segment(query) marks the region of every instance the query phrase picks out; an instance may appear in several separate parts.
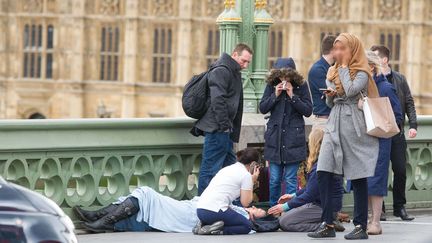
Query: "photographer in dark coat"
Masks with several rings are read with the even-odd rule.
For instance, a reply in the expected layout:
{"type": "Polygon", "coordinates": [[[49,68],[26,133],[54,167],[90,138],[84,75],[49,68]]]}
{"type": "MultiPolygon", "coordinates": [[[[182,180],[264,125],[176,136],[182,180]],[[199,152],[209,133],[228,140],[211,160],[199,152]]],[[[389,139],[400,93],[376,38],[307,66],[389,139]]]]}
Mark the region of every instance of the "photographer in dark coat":
{"type": "Polygon", "coordinates": [[[264,136],[265,140],[264,156],[270,163],[270,202],[271,206],[275,205],[280,197],[282,180],[286,183],[286,194],[292,194],[296,192],[297,186],[297,173],[300,162],[306,159],[306,153],[305,124],[303,116],[309,117],[312,113],[312,106],[310,94],[308,86],[304,79],[295,69],[295,64],[292,58],[281,58],[276,61],[274,68],[269,76],[267,80],[267,85],[260,103],[260,112],[264,114],[270,113],[270,117],[267,123],[267,128],[264,136]]]}
{"type": "Polygon", "coordinates": [[[233,150],[233,142],[238,142],[239,140],[243,109],[243,89],[240,70],[247,68],[252,59],[253,52],[251,48],[245,44],[238,44],[234,49],[231,55],[224,53],[212,66],[216,66],[209,74],[208,79],[208,83],[210,94],[210,106],[204,116],[196,122],[195,129],[200,133],[204,134],[205,138],[203,149],[198,186],[198,196],[202,193],[219,170],[236,162],[236,157],[233,150]]]}

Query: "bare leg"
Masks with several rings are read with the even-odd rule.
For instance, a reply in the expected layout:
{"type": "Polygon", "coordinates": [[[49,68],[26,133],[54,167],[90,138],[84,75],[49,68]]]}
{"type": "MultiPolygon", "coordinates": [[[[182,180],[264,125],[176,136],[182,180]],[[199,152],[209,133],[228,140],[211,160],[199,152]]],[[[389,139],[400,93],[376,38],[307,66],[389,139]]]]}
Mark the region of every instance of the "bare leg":
{"type": "Polygon", "coordinates": [[[368,234],[373,235],[380,234],[382,233],[382,229],[380,223],[380,214],[382,209],[383,197],[381,196],[369,196],[372,208],[371,206],[372,211],[372,215],[371,222],[368,228],[368,234]]]}

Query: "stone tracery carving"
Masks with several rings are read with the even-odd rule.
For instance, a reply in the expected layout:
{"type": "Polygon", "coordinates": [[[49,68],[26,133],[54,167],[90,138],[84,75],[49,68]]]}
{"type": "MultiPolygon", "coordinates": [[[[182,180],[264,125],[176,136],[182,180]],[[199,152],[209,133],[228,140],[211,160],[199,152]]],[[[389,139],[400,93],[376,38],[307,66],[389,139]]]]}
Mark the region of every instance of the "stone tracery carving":
{"type": "Polygon", "coordinates": [[[206,6],[205,15],[208,16],[216,17],[222,12],[224,7],[223,2],[223,0],[206,0],[206,6]]]}
{"type": "Polygon", "coordinates": [[[379,18],[385,20],[399,20],[401,17],[401,1],[399,0],[380,0],[379,3],[379,18]]]}
{"type": "Polygon", "coordinates": [[[119,0],[103,0],[101,1],[100,2],[100,8],[99,6],[100,13],[105,14],[113,15],[119,13],[119,0]]]}
{"type": "Polygon", "coordinates": [[[153,5],[153,14],[159,16],[172,16],[174,13],[174,5],[172,0],[154,0],[153,5]]]}
{"type": "Polygon", "coordinates": [[[271,16],[275,19],[282,19],[284,14],[284,1],[280,0],[268,0],[267,3],[267,9],[271,16]]]}
{"type": "Polygon", "coordinates": [[[341,16],[341,0],[320,0],[321,4],[320,6],[321,8],[320,13],[320,17],[327,19],[335,20],[340,18],[341,16]]]}
{"type": "Polygon", "coordinates": [[[43,1],[41,0],[25,0],[27,1],[23,1],[23,10],[27,12],[42,12],[43,10],[43,1]]]}

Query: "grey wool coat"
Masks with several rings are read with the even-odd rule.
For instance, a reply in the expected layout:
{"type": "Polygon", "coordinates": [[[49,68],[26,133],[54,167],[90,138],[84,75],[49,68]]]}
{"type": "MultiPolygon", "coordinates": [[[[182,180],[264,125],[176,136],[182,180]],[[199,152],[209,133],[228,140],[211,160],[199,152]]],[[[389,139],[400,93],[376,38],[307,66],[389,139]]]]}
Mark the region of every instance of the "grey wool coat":
{"type": "MultiPolygon", "coordinates": [[[[326,101],[328,106],[332,108],[325,130],[318,161],[317,171],[325,171],[337,174],[344,175],[347,179],[352,180],[369,177],[374,175],[379,149],[379,145],[378,138],[370,136],[366,132],[366,126],[363,111],[358,108],[358,102],[361,96],[360,92],[367,94],[368,75],[364,72],[360,71],[356,74],[355,80],[351,80],[348,68],[339,68],[339,77],[346,94],[342,96],[327,97],[326,101]]],[[[327,80],[327,86],[335,89],[334,83],[327,80]]]]}

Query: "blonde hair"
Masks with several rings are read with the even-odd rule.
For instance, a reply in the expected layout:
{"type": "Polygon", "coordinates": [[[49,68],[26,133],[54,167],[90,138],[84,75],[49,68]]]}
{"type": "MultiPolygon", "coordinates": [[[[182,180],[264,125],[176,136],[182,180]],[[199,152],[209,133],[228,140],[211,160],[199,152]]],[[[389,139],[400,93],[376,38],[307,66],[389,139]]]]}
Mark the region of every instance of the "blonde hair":
{"type": "Polygon", "coordinates": [[[382,70],[381,62],[380,61],[379,57],[375,52],[371,51],[366,51],[366,54],[368,61],[369,64],[374,66],[375,70],[373,71],[377,74],[381,74],[382,70]]]}
{"type": "Polygon", "coordinates": [[[316,162],[317,161],[321,146],[322,141],[324,136],[324,132],[323,128],[319,127],[314,127],[310,133],[309,136],[308,143],[309,151],[309,155],[307,159],[307,171],[310,172],[313,166],[316,162]]]}

